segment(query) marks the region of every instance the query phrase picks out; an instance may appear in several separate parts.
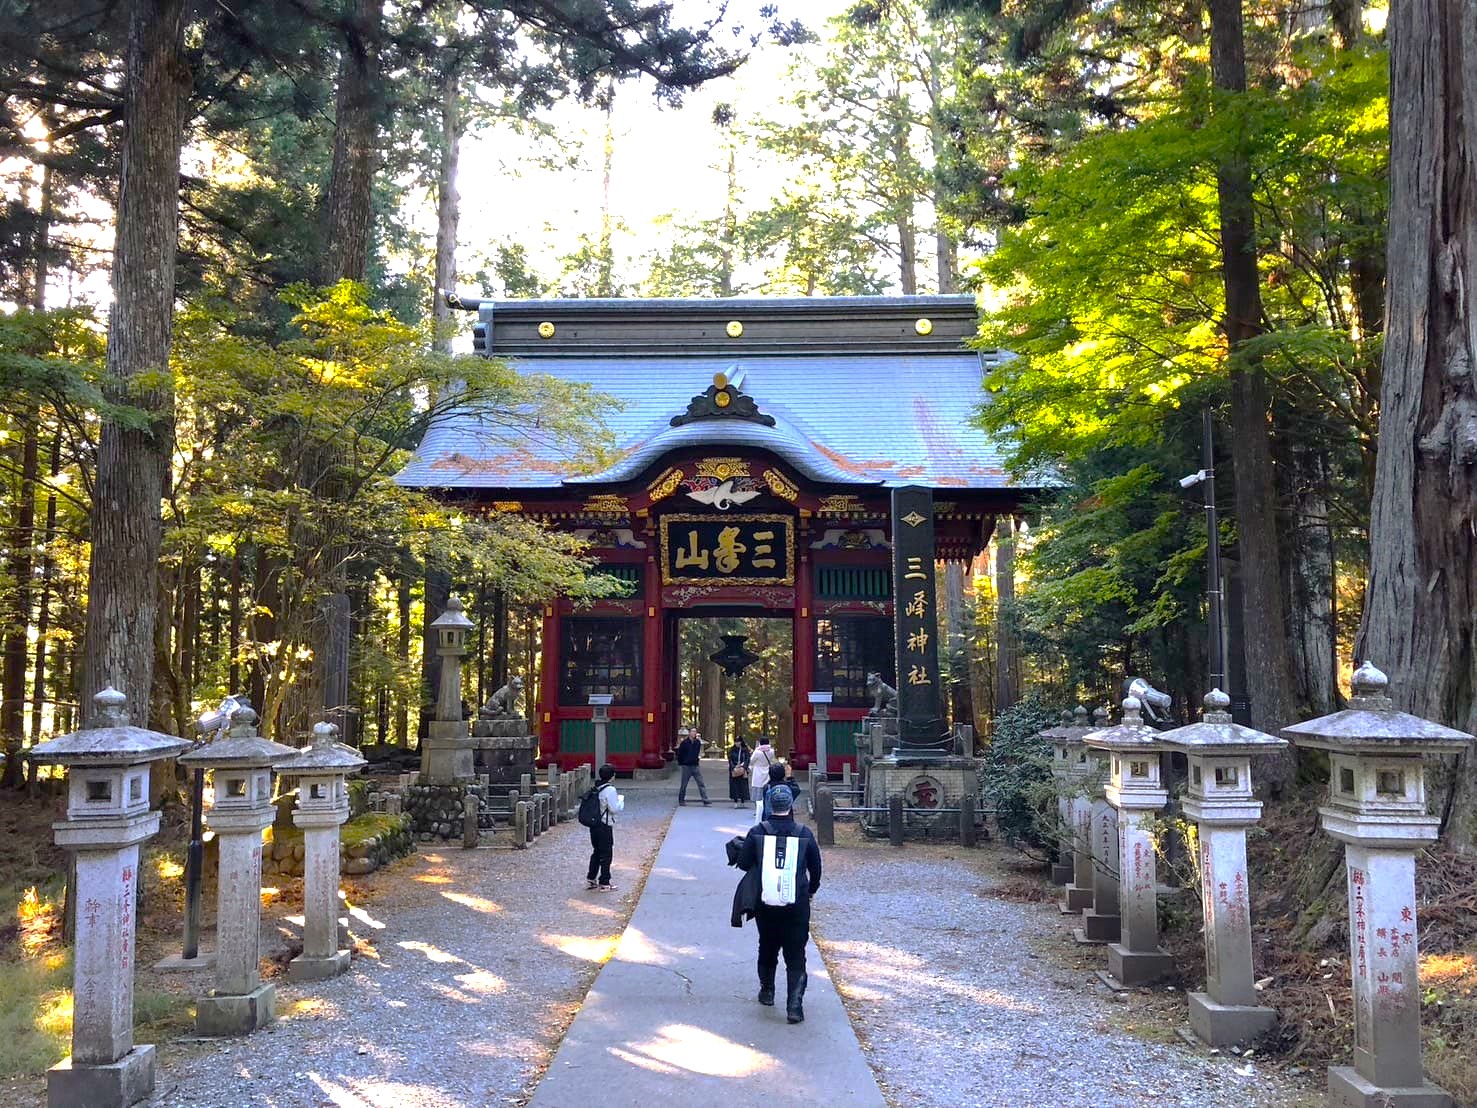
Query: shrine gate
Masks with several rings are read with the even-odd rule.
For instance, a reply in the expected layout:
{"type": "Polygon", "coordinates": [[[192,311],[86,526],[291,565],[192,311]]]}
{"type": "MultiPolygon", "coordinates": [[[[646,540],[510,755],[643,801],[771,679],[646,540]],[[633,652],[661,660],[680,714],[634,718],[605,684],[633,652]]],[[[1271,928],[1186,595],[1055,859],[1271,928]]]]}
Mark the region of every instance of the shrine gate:
{"type": "Polygon", "coordinates": [[[486,301],[456,306],[475,308],[474,350],[529,370],[587,384],[625,404],[604,418],[616,436],[617,461],[598,472],[582,472],[555,444],[490,424],[472,410],[457,411],[430,429],[398,481],[481,510],[524,514],[587,538],[603,569],[629,583],[633,594],[580,607],[559,600],[543,610],[542,674],[528,701],[540,738],[540,763],[576,764],[594,757],[591,693],[610,693],[607,757],[620,770],[660,769],[666,764],[678,723],[677,618],[682,614],[783,616],[793,621],[792,763],[803,770],[817,750],[807,693],[831,691],[828,770],[853,758],[849,732],[870,706],[865,677],[874,670],[894,685],[889,489],[906,483],[934,489],[937,559],[969,563],[986,547],[998,515],[1014,512],[1029,492],[1006,475],[998,449],[970,421],[985,397],[981,375],[998,355],[964,346],[976,330],[976,304],[967,295],[875,298],[486,301]]]}

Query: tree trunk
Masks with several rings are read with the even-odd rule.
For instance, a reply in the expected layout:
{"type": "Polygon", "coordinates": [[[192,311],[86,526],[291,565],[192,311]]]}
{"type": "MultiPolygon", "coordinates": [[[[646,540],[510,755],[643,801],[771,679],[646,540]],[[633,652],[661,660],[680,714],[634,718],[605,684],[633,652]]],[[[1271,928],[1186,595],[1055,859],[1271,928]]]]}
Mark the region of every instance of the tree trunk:
{"type": "Polygon", "coordinates": [[[353,14],[342,47],[338,77],[334,147],[323,211],[323,250],[318,273],[320,284],[329,285],[344,279],[363,281],[368,267],[372,190],[377,132],[380,73],[379,44],[382,19],[382,0],[354,0],[353,14]]]}
{"type": "Polygon", "coordinates": [[[451,590],[450,574],[436,565],[428,563],[425,571],[422,640],[422,685],[419,709],[418,735],[427,735],[427,726],[434,713],[440,683],[440,658],[438,654],[436,633],[431,625],[446,609],[451,590]]]}
{"type": "MultiPolygon", "coordinates": [[[[411,605],[410,582],[403,560],[396,573],[397,643],[400,657],[408,661],[410,657],[411,633],[411,605]]],[[[401,695],[398,700],[395,716],[395,743],[404,749],[409,746],[409,705],[405,696],[401,695]]]]}
{"type": "Polygon", "coordinates": [[[1290,646],[1294,663],[1293,669],[1299,703],[1309,715],[1320,716],[1336,708],[1336,638],[1334,620],[1334,549],[1327,504],[1328,468],[1326,455],[1317,450],[1294,446],[1290,460],[1292,515],[1290,526],[1287,589],[1291,619],[1290,646]]]}
{"type": "Polygon", "coordinates": [[[997,649],[995,708],[997,713],[1013,706],[1019,698],[1020,682],[1018,648],[1014,624],[1015,613],[1014,562],[1015,533],[1013,519],[1009,514],[998,517],[994,536],[996,545],[997,649]]]}
{"type": "MultiPolygon", "coordinates": [[[[1391,173],[1388,295],[1375,490],[1371,521],[1370,574],[1358,654],[1388,672],[1397,708],[1471,732],[1477,724],[1477,559],[1473,555],[1477,516],[1477,355],[1472,306],[1477,267],[1477,201],[1477,7],[1463,0],[1412,0],[1392,6],[1389,21],[1391,85],[1391,173]]],[[[1457,778],[1450,835],[1460,849],[1477,849],[1477,758],[1469,748],[1457,778]]]]}
{"type": "MultiPolygon", "coordinates": [[[[3,639],[3,675],[0,679],[0,737],[17,751],[24,742],[24,712],[28,656],[28,634],[32,617],[32,576],[35,535],[35,487],[39,472],[39,451],[37,417],[29,411],[19,422],[20,440],[15,446],[20,476],[15,515],[9,546],[9,571],[15,595],[3,639]]],[[[6,783],[12,785],[12,774],[7,764],[6,783]]]]}
{"type": "Polygon", "coordinates": [[[131,10],[124,82],[123,134],[106,367],[106,388],[111,398],[147,411],[150,423],[140,428],[105,419],[101,427],[91,522],[87,620],[80,690],[83,720],[91,722],[93,694],[109,683],[127,695],[130,721],[141,724],[148,719],[161,538],[161,502],[169,472],[172,430],[172,391],[160,382],[167,380],[174,303],[182,116],[190,79],[183,53],[183,0],[135,0],[131,10]]]}
{"type": "Polygon", "coordinates": [[[442,149],[437,182],[437,226],[433,307],[437,326],[436,351],[451,354],[452,333],[451,310],[444,295],[455,291],[457,276],[456,258],[460,200],[456,182],[459,164],[459,146],[464,128],[461,108],[458,67],[449,66],[443,77],[441,100],[442,149]]]}
{"type": "MultiPolygon", "coordinates": [[[[1263,330],[1257,261],[1250,166],[1243,150],[1228,152],[1218,170],[1223,278],[1226,303],[1224,326],[1230,349],[1230,405],[1234,442],[1234,487],[1245,605],[1244,650],[1253,726],[1272,733],[1293,720],[1295,709],[1288,658],[1275,513],[1275,486],[1270,445],[1269,392],[1259,360],[1247,354],[1245,346],[1263,330]]],[[[1213,81],[1220,95],[1245,93],[1246,81],[1241,0],[1210,0],[1213,81]]],[[[1293,767],[1291,757],[1280,759],[1266,783],[1275,790],[1285,787],[1293,767]]]]}
{"type": "MultiPolygon", "coordinates": [[[[46,517],[41,547],[41,577],[40,594],[37,605],[37,642],[34,671],[31,713],[31,733],[34,741],[38,739],[42,732],[44,706],[46,701],[46,676],[51,610],[51,593],[55,567],[52,551],[56,535],[58,505],[55,492],[48,487],[46,517]]],[[[49,470],[53,485],[61,470],[61,437],[58,430],[52,441],[49,470]]]]}

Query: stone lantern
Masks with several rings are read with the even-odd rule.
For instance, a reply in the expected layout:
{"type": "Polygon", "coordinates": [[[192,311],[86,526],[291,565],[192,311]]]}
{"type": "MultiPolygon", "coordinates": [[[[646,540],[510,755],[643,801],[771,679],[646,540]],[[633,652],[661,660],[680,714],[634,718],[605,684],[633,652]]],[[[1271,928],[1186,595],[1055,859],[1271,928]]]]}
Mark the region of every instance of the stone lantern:
{"type": "MultiPolygon", "coordinates": [[[[1083,913],[1083,927],[1074,930],[1075,939],[1082,944],[1099,945],[1118,940],[1121,932],[1119,905],[1119,846],[1118,813],[1104,795],[1090,795],[1106,785],[1110,775],[1111,759],[1108,751],[1087,746],[1085,734],[1078,758],[1085,758],[1081,770],[1081,790],[1077,799],[1077,824],[1088,845],[1086,863],[1077,862],[1073,888],[1090,889],[1091,903],[1083,913]]],[[[1092,732],[1107,730],[1111,725],[1107,709],[1100,707],[1094,711],[1092,732]]]]}
{"type": "Polygon", "coordinates": [[[304,833],[304,937],[302,953],[288,963],[288,974],[293,981],[321,980],[343,973],[349,967],[350,951],[339,946],[338,895],[340,872],[339,828],[350,816],[345,775],[361,770],[366,761],[355,750],[336,741],[338,729],[332,723],[320,722],[313,727],[313,744],[276,766],[279,775],[298,778],[298,794],[292,820],[304,833]]]}
{"type": "Polygon", "coordinates": [[[422,774],[427,784],[439,786],[462,784],[473,779],[476,741],[470,734],[467,722],[463,718],[461,691],[462,660],[467,653],[466,637],[473,624],[465,614],[463,604],[459,597],[451,596],[443,613],[432,622],[440,664],[440,679],[435,715],[428,725],[428,733],[422,744],[422,774]]]}
{"type": "Polygon", "coordinates": [[[147,1098],[154,1089],[155,1047],[133,1044],[135,909],[140,844],[156,833],[161,816],[149,809],[149,762],[173,756],[190,745],[184,739],[128,725],[123,694],[108,686],[93,698],[99,709],[96,725],[37,745],[30,754],[34,762],[68,767],[67,819],[54,824],[56,843],[76,856],[76,924],[74,958],[74,1006],[71,1055],[48,1071],[48,1104],[53,1108],[122,1108],[147,1098]]]}
{"type": "Polygon", "coordinates": [[[298,752],[292,748],[269,741],[256,733],[257,713],[247,705],[232,712],[230,726],[223,737],[179,757],[179,764],[210,771],[215,795],[204,821],[216,835],[219,849],[218,884],[216,988],[197,1001],[197,1033],[208,1037],[247,1034],[274,1019],[275,988],[259,980],[260,943],[262,832],[273,823],[276,812],[272,800],[272,766],[298,752]]]}
{"type": "Polygon", "coordinates": [[[1229,1046],[1253,1040],[1274,1026],[1276,1010],[1256,1004],[1247,880],[1246,829],[1258,820],[1263,806],[1252,796],[1251,756],[1285,749],[1286,741],[1233,722],[1229,712],[1230,698],[1217,688],[1205,695],[1202,721],[1159,734],[1160,744],[1188,755],[1189,786],[1181,805],[1186,816],[1197,824],[1207,972],[1207,991],[1188,993],[1191,1029],[1211,1047],[1229,1046]]]}
{"type": "Polygon", "coordinates": [[[1170,969],[1170,957],[1159,948],[1157,929],[1157,870],[1153,839],[1154,814],[1165,806],[1169,797],[1160,779],[1159,733],[1142,721],[1140,700],[1131,696],[1123,700],[1123,716],[1120,725],[1091,733],[1084,738],[1089,747],[1107,753],[1111,763],[1104,797],[1116,812],[1118,828],[1120,939],[1108,945],[1109,973],[1125,986],[1145,984],[1161,978],[1170,969]]]}
{"type": "Polygon", "coordinates": [[[1086,791],[1093,764],[1081,739],[1092,729],[1086,708],[1079,705],[1075,712],[1063,711],[1061,724],[1042,733],[1053,745],[1052,773],[1056,783],[1060,835],[1063,842],[1059,861],[1053,868],[1053,882],[1066,886],[1062,905],[1064,913],[1075,914],[1090,906],[1092,898],[1092,856],[1090,846],[1091,805],[1086,791]]]}
{"type": "Polygon", "coordinates": [[[1414,853],[1437,839],[1440,821],[1427,813],[1423,755],[1461,753],[1474,737],[1394,709],[1386,675],[1366,661],[1353,674],[1351,699],[1347,710],[1282,729],[1296,746],[1329,751],[1331,775],[1328,803],[1319,809],[1323,829],[1344,844],[1348,887],[1352,978],[1355,1015],[1354,1065],[1329,1068],[1329,1104],[1387,1108],[1439,1108],[1453,1102],[1443,1090],[1425,1081],[1421,1059],[1414,853]]]}

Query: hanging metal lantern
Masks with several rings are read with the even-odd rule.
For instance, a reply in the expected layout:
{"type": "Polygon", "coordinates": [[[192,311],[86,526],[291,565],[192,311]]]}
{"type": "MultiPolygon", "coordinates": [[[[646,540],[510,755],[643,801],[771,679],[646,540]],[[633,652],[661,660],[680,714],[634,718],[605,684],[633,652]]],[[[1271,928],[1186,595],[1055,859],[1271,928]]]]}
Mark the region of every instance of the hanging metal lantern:
{"type": "Polygon", "coordinates": [[[740,677],[747,668],[760,660],[760,656],[749,650],[744,645],[748,636],[741,634],[721,634],[725,646],[709,656],[709,661],[719,665],[727,676],[734,678],[740,677]]]}

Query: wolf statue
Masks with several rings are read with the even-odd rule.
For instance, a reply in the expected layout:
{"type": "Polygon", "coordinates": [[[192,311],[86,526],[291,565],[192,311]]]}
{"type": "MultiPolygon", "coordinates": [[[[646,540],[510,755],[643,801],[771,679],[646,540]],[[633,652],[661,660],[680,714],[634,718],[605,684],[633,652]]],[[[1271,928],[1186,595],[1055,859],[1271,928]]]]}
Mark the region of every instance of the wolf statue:
{"type": "Polygon", "coordinates": [[[896,689],[884,682],[881,677],[880,673],[872,672],[867,674],[866,685],[866,690],[873,698],[873,706],[870,714],[874,716],[880,716],[891,711],[895,712],[896,689]]]}
{"type": "Polygon", "coordinates": [[[1145,720],[1153,725],[1168,721],[1167,712],[1172,702],[1169,695],[1158,690],[1142,677],[1132,676],[1127,679],[1124,688],[1125,697],[1135,697],[1140,701],[1145,720]]]}
{"type": "Polygon", "coordinates": [[[514,676],[507,684],[497,690],[478,711],[478,718],[482,720],[491,720],[519,718],[516,706],[516,702],[524,687],[523,679],[519,676],[514,676]]]}

